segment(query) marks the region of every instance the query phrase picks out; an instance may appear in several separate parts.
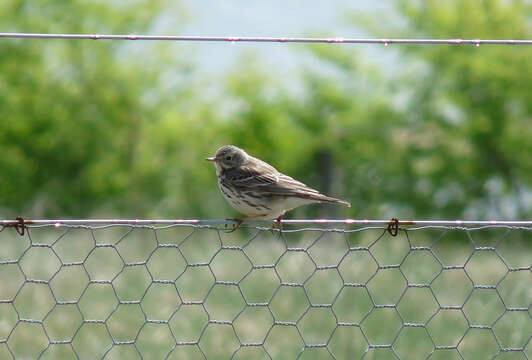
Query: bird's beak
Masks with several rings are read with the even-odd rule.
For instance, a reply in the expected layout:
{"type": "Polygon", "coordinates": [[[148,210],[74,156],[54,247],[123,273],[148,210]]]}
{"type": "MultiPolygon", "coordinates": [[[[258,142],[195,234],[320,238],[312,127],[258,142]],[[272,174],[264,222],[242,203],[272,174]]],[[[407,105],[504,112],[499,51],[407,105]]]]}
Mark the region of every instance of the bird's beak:
{"type": "Polygon", "coordinates": [[[217,159],[214,157],[209,157],[204,160],[206,160],[212,162],[213,162],[217,159]]]}

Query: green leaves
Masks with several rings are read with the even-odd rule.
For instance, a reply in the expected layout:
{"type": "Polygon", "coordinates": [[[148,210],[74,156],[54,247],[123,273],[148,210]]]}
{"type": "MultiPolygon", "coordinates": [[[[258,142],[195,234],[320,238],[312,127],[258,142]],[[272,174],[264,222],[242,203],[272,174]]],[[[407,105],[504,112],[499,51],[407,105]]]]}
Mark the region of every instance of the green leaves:
{"type": "MultiPolygon", "coordinates": [[[[101,41],[5,40],[0,41],[0,206],[4,217],[20,215],[28,217],[52,216],[211,217],[231,217],[231,211],[218,192],[213,168],[202,160],[223,144],[235,144],[300,180],[330,195],[352,201],[353,208],[309,207],[298,210],[293,216],[347,216],[369,218],[452,218],[475,217],[522,218],[531,216],[532,208],[525,200],[532,183],[532,130],[529,124],[532,112],[532,48],[523,46],[410,46],[366,47],[355,45],[307,45],[300,56],[313,56],[312,66],[302,65],[300,75],[284,80],[257,54],[247,55],[225,76],[199,77],[196,64],[182,60],[189,55],[174,43],[101,41]]],[[[530,38],[530,4],[523,1],[403,1],[385,8],[391,20],[360,14],[351,21],[379,38],[397,34],[410,38],[530,38]]],[[[67,4],[51,1],[29,2],[10,0],[0,5],[0,19],[7,31],[73,32],[82,33],[150,33],[168,6],[165,1],[116,3],[75,1],[67,4]]]]}

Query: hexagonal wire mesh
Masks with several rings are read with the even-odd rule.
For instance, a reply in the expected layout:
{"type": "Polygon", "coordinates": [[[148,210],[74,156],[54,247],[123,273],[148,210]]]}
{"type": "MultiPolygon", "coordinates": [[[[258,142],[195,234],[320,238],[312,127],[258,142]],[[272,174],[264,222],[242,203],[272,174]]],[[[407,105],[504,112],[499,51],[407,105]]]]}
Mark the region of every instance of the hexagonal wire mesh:
{"type": "Polygon", "coordinates": [[[4,358],[223,359],[413,359],[477,359],[496,358],[527,359],[532,357],[532,258],[530,239],[532,227],[494,224],[476,227],[433,225],[399,229],[397,236],[380,226],[359,225],[351,223],[324,224],[311,228],[297,226],[273,231],[267,227],[251,226],[228,234],[222,223],[213,221],[208,225],[175,223],[170,225],[108,224],[93,225],[80,221],[76,223],[46,223],[28,226],[21,237],[21,228],[1,228],[0,241],[0,357],[4,358]]]}

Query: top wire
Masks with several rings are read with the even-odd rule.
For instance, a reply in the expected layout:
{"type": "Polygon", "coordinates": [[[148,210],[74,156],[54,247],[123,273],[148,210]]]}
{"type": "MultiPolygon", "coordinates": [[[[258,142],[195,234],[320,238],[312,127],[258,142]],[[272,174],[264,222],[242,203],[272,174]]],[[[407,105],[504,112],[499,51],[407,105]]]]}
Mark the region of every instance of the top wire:
{"type": "Polygon", "coordinates": [[[440,45],[473,45],[477,46],[484,45],[532,45],[532,40],[528,39],[519,40],[517,39],[384,39],[343,38],[343,37],[322,38],[304,37],[251,37],[229,36],[225,37],[211,36],[172,36],[121,34],[57,34],[35,33],[0,33],[0,38],[22,38],[45,39],[99,40],[156,40],[198,42],[224,42],[233,43],[242,42],[265,43],[318,43],[341,44],[380,44],[386,46],[390,44],[440,45]]]}
{"type": "MultiPolygon", "coordinates": [[[[0,219],[0,226],[29,225],[53,225],[57,226],[66,225],[219,225],[234,224],[236,221],[229,219],[224,220],[210,219],[30,219],[26,219],[18,218],[16,219],[0,219]]],[[[532,227],[532,220],[519,221],[509,220],[397,220],[396,223],[401,226],[515,226],[532,227]]],[[[345,219],[284,219],[280,222],[287,225],[360,225],[364,226],[371,225],[388,225],[392,221],[383,219],[353,219],[347,218],[345,219]]],[[[256,220],[254,221],[245,221],[249,224],[260,225],[269,225],[276,221],[256,220]]]]}

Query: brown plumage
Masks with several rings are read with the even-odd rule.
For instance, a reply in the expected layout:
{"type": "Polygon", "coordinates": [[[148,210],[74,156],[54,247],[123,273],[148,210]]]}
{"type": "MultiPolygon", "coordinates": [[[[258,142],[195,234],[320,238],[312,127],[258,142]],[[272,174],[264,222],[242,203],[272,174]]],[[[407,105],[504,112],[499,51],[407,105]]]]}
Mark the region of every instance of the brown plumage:
{"type": "Polygon", "coordinates": [[[249,155],[243,150],[235,146],[227,145],[218,149],[215,156],[205,160],[214,162],[221,192],[234,209],[246,215],[248,219],[280,219],[288,211],[300,206],[316,203],[332,203],[350,207],[350,203],[324,195],[287,175],[281,173],[272,166],[265,162],[249,155]]]}

